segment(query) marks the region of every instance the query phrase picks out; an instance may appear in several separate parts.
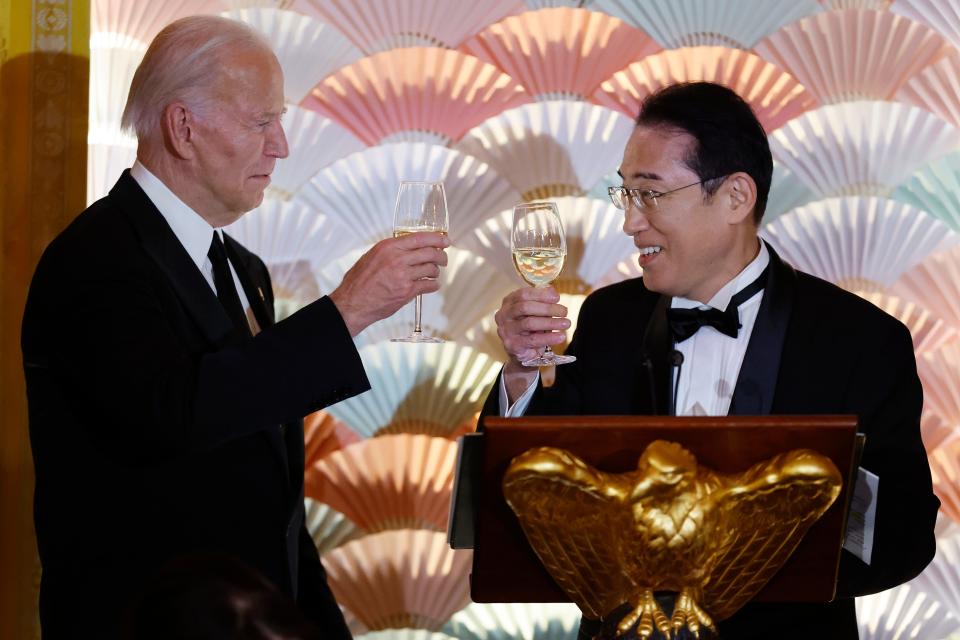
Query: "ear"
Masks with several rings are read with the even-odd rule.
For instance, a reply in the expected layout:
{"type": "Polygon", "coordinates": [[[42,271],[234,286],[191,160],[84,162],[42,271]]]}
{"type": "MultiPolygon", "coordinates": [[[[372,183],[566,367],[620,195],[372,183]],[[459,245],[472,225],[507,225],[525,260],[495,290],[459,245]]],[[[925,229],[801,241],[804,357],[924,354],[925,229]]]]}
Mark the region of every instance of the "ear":
{"type": "Polygon", "coordinates": [[[168,105],[162,112],[160,125],[166,148],[175,156],[182,159],[189,159],[193,157],[195,152],[194,145],[195,127],[196,123],[190,110],[183,103],[175,102],[168,105]]]}
{"type": "Polygon", "coordinates": [[[757,188],[753,179],[747,174],[743,172],[736,172],[727,177],[724,187],[724,196],[728,205],[727,212],[727,222],[731,224],[740,224],[746,221],[753,223],[753,214],[757,199],[757,188]]]}

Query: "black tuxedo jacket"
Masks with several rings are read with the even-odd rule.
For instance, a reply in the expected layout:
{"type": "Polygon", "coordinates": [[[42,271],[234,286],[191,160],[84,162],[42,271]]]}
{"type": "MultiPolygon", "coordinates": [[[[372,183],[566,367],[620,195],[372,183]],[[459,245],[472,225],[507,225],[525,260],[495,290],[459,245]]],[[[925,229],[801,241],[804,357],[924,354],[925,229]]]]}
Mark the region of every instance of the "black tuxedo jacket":
{"type": "Polygon", "coordinates": [[[107,197],[85,210],[44,252],[32,281],[23,321],[22,346],[29,404],[30,434],[36,473],[35,522],[42,567],[40,610],[44,639],[116,636],[122,609],[159,567],[179,554],[209,550],[230,553],[251,565],[292,597],[331,639],[350,636],[328,587],[322,565],[303,523],[303,415],[370,388],[358,354],[337,309],[326,297],[274,325],[271,282],[263,261],[227,237],[226,246],[262,331],[256,337],[239,339],[217,297],[157,209],[126,171],[107,197]]]}
{"type": "MultiPolygon", "coordinates": [[[[790,268],[770,247],[770,266],[765,291],[731,401],[730,415],[805,414],[856,414],[867,439],[861,466],[880,477],[874,544],[870,567],[846,551],[842,552],[837,600],[829,604],[750,604],[718,627],[723,638],[858,638],[853,596],[877,592],[910,580],[928,564],[935,554],[934,524],[940,503],[933,493],[928,463],[918,428],[923,398],[910,336],[905,326],[870,303],[827,282],[790,268]]],[[[633,279],[594,291],[584,302],[568,352],[577,356],[577,362],[557,367],[555,385],[537,390],[528,408],[528,415],[634,415],[667,414],[672,411],[672,340],[665,320],[670,298],[647,290],[641,279],[633,279]]],[[[498,383],[486,401],[484,415],[499,415],[498,383]]]]}

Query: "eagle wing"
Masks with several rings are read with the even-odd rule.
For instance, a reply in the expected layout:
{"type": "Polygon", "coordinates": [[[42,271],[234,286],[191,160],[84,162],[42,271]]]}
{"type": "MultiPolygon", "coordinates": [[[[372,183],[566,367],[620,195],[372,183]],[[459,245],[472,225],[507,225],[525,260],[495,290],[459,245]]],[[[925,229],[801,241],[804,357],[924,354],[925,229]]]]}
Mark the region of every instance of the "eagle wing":
{"type": "Polygon", "coordinates": [[[599,619],[630,598],[631,582],[623,572],[623,559],[619,556],[617,538],[631,531],[631,514],[623,499],[629,494],[628,481],[623,477],[598,471],[567,451],[545,447],[530,450],[514,459],[504,477],[503,490],[508,503],[517,515],[530,544],[555,581],[589,618],[599,619]]]}
{"type": "Polygon", "coordinates": [[[795,450],[772,458],[729,480],[727,486],[711,494],[723,516],[724,528],[716,533],[723,542],[710,562],[713,568],[704,587],[702,605],[717,620],[724,620],[742,607],[769,581],[790,556],[811,525],[822,516],[838,496],[842,482],[840,474],[828,458],[808,450],[795,450]]]}

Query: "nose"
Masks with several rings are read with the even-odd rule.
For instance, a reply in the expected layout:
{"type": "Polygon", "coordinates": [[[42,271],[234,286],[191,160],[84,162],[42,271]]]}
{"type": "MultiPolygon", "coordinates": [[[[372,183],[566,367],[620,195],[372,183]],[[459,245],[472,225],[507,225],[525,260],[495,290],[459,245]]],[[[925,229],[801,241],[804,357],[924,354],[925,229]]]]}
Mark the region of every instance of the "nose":
{"type": "Polygon", "coordinates": [[[281,123],[278,121],[271,124],[271,132],[265,148],[265,154],[269,156],[281,159],[286,158],[289,154],[289,149],[284,130],[281,123]]]}
{"type": "Polygon", "coordinates": [[[625,234],[632,236],[639,232],[649,229],[650,225],[645,211],[628,201],[627,207],[624,211],[624,215],[623,230],[625,234]]]}

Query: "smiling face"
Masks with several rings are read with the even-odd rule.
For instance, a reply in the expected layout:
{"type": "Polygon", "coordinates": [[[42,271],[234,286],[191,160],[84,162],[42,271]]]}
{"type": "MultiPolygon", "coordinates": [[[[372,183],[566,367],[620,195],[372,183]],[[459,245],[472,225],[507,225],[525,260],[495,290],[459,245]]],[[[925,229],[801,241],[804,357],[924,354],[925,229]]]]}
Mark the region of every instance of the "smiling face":
{"type": "Polygon", "coordinates": [[[268,51],[256,49],[237,50],[214,85],[211,104],[202,115],[198,114],[194,122],[193,141],[195,148],[193,179],[198,201],[195,206],[207,220],[216,220],[220,224],[228,224],[260,204],[277,159],[288,156],[288,146],[280,121],[284,108],[283,75],[275,56],[268,51]]]}
{"type": "MultiPolygon", "coordinates": [[[[632,237],[641,254],[639,260],[645,285],[649,290],[676,297],[684,297],[705,303],[756,255],[757,241],[753,240],[753,252],[745,261],[741,245],[745,237],[741,216],[730,216],[731,182],[729,177],[709,199],[698,184],[659,198],[657,208],[639,209],[631,205],[624,213],[623,231],[632,237]]],[[[665,192],[698,182],[701,178],[684,162],[696,141],[686,132],[640,125],[636,128],[626,146],[620,172],[626,187],[665,192]]]]}

